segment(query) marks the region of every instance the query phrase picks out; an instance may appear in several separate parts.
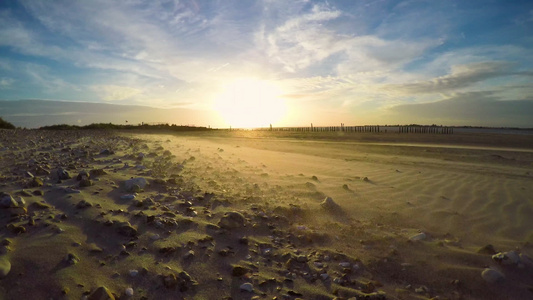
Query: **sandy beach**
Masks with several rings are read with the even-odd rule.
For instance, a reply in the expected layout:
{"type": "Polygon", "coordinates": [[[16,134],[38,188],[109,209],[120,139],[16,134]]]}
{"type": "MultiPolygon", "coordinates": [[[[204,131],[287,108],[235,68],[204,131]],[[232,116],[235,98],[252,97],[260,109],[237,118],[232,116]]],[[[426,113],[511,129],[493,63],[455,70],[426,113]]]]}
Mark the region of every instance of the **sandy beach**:
{"type": "Polygon", "coordinates": [[[0,299],[533,299],[533,139],[531,135],[456,133],[451,135],[374,133],[298,133],[239,131],[217,131],[191,134],[85,131],[1,130],[0,135],[0,244],[0,299]]]}

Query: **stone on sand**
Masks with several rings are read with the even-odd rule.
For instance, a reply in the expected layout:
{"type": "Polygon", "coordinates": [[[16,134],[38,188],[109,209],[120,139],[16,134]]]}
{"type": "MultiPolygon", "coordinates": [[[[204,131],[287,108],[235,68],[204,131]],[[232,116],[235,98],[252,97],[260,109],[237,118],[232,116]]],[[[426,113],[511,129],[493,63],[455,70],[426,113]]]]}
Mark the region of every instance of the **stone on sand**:
{"type": "Polygon", "coordinates": [[[497,253],[493,245],[492,244],[488,244],[478,250],[477,252],[481,254],[484,254],[493,255],[497,253]]]}
{"type": "Polygon", "coordinates": [[[147,180],[146,179],[142,177],[137,177],[139,178],[134,178],[127,180],[124,182],[124,186],[126,190],[131,192],[135,192],[139,191],[139,187],[140,189],[144,189],[145,188],[147,184],[147,180]]]}
{"type": "Polygon", "coordinates": [[[426,239],[427,237],[427,235],[426,234],[422,232],[423,233],[419,233],[410,237],[409,240],[412,241],[421,241],[426,239]]]}
{"type": "Polygon", "coordinates": [[[83,170],[79,172],[76,178],[77,181],[81,181],[83,179],[90,179],[90,173],[85,170],[83,170]]]}
{"type": "Polygon", "coordinates": [[[322,208],[329,211],[333,211],[340,210],[340,206],[336,203],[335,203],[331,197],[326,197],[321,204],[320,204],[322,208]]]}
{"type": "Polygon", "coordinates": [[[71,178],[70,174],[66,170],[62,168],[58,168],[56,172],[57,178],[60,180],[66,180],[71,178]]]}
{"type": "Polygon", "coordinates": [[[81,180],[80,181],[79,186],[82,187],[88,187],[93,185],[93,183],[90,179],[86,178],[85,178],[81,180]]]}
{"type": "Polygon", "coordinates": [[[17,207],[18,205],[15,199],[9,194],[2,192],[0,194],[0,207],[4,208],[17,207]]]}
{"type": "Polygon", "coordinates": [[[38,187],[43,186],[43,181],[37,177],[33,177],[32,181],[29,184],[30,187],[38,187]]]}
{"type": "Polygon", "coordinates": [[[245,283],[241,285],[240,288],[241,291],[250,292],[250,293],[253,292],[254,289],[252,284],[250,283],[245,283]]]}
{"type": "Polygon", "coordinates": [[[505,275],[497,270],[489,268],[487,268],[482,271],[481,275],[484,280],[489,283],[494,283],[501,282],[505,279],[505,275]]]}
{"type": "Polygon", "coordinates": [[[120,223],[117,230],[118,230],[118,233],[124,236],[128,237],[132,237],[137,236],[138,233],[136,229],[134,227],[133,228],[129,222],[124,222],[120,223]]]}
{"type": "Polygon", "coordinates": [[[115,300],[115,298],[111,292],[104,286],[102,286],[98,288],[88,297],[88,300],[115,300]]]}
{"type": "Polygon", "coordinates": [[[492,259],[497,262],[506,265],[511,265],[520,263],[520,258],[519,254],[515,251],[509,251],[507,252],[500,252],[492,256],[492,259]]]}
{"type": "Polygon", "coordinates": [[[227,212],[220,220],[218,224],[221,228],[228,229],[232,229],[236,228],[243,227],[245,223],[245,218],[241,213],[237,212],[233,211],[235,212],[227,212]]]}
{"type": "Polygon", "coordinates": [[[6,277],[10,271],[11,269],[11,265],[9,261],[6,256],[2,256],[1,258],[0,256],[0,279],[2,279],[6,277]]]}
{"type": "Polygon", "coordinates": [[[239,277],[243,276],[248,273],[249,270],[246,268],[238,265],[234,265],[232,271],[232,276],[235,277],[239,277]]]}

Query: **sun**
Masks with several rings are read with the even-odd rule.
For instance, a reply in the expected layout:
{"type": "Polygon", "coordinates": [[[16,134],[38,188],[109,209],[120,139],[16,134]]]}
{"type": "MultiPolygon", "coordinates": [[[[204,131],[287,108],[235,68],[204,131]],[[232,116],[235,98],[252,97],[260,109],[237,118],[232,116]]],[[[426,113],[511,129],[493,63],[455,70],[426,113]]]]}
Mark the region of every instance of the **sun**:
{"type": "Polygon", "coordinates": [[[251,78],[241,78],[230,81],[226,84],[220,94],[214,99],[214,108],[218,114],[222,117],[226,125],[235,128],[248,128],[267,127],[280,121],[285,117],[287,109],[285,101],[282,97],[283,93],[282,88],[270,81],[251,78]]]}

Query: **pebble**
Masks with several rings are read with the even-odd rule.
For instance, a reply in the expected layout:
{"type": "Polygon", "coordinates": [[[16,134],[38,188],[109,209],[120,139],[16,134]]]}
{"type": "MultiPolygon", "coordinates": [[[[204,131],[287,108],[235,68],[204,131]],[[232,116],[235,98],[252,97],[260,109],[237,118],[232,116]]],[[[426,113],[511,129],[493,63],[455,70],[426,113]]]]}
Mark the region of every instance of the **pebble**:
{"type": "Polygon", "coordinates": [[[240,288],[241,291],[249,292],[253,292],[254,289],[252,284],[250,283],[245,283],[241,285],[240,288]]]}
{"type": "Polygon", "coordinates": [[[507,252],[500,252],[492,256],[492,259],[497,262],[502,264],[507,265],[519,264],[521,260],[519,254],[515,251],[509,251],[507,252]]]}
{"type": "Polygon", "coordinates": [[[81,260],[74,254],[70,253],[65,257],[65,261],[69,264],[72,265],[76,264],[81,260]]]}
{"type": "Polygon", "coordinates": [[[81,191],[76,189],[70,188],[64,188],[64,192],[66,192],[68,194],[77,193],[81,193],[81,191]]]}
{"type": "Polygon", "coordinates": [[[422,233],[417,234],[410,237],[409,240],[412,241],[419,241],[424,240],[428,237],[427,236],[426,234],[422,232],[422,233]]]}
{"type": "Polygon", "coordinates": [[[350,268],[351,266],[352,265],[348,262],[342,262],[338,264],[340,265],[339,266],[343,267],[344,268],[350,268]]]}
{"type": "Polygon", "coordinates": [[[483,254],[493,255],[497,253],[493,245],[491,244],[489,244],[481,248],[477,251],[478,253],[483,254]]]}
{"type": "Polygon", "coordinates": [[[134,294],[134,292],[132,288],[130,287],[129,287],[125,289],[125,293],[128,297],[132,297],[134,294]]]}
{"type": "Polygon", "coordinates": [[[128,194],[120,196],[120,199],[125,200],[132,200],[136,198],[136,195],[134,194],[128,194]]]}
{"type": "Polygon", "coordinates": [[[221,228],[229,229],[240,228],[238,227],[243,227],[245,223],[245,219],[243,215],[241,213],[235,212],[227,212],[221,219],[218,224],[221,228]]]}
{"type": "Polygon", "coordinates": [[[0,256],[0,279],[2,279],[6,277],[9,273],[11,269],[11,265],[9,261],[6,256],[2,256],[1,258],[0,256]]]}
{"type": "Polygon", "coordinates": [[[133,270],[129,270],[129,275],[132,277],[136,277],[139,273],[139,271],[134,269],[133,270]]]}
{"type": "Polygon", "coordinates": [[[505,279],[505,275],[502,273],[494,269],[488,268],[487,268],[482,271],[481,275],[484,280],[489,283],[494,283],[501,282],[505,279]]]}

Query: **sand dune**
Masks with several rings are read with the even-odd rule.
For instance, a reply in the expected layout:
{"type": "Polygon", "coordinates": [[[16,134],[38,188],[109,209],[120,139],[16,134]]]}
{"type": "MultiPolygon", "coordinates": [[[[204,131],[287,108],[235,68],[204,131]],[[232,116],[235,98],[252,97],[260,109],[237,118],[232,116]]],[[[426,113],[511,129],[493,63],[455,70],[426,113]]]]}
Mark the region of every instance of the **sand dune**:
{"type": "Polygon", "coordinates": [[[1,209],[3,254],[0,258],[0,284],[4,299],[113,299],[251,299],[255,297],[270,299],[347,299],[353,297],[375,299],[524,299],[532,298],[533,268],[533,229],[530,219],[533,207],[533,154],[523,141],[510,141],[510,145],[523,145],[517,150],[488,143],[490,138],[478,137],[475,144],[464,143],[465,136],[436,137],[433,145],[428,137],[403,137],[400,145],[396,135],[340,137],[286,136],[247,133],[182,135],[114,133],[19,131],[16,136],[10,131],[1,131],[2,188],[12,199],[1,209]],[[60,168],[71,177],[60,179],[60,168]]]}

